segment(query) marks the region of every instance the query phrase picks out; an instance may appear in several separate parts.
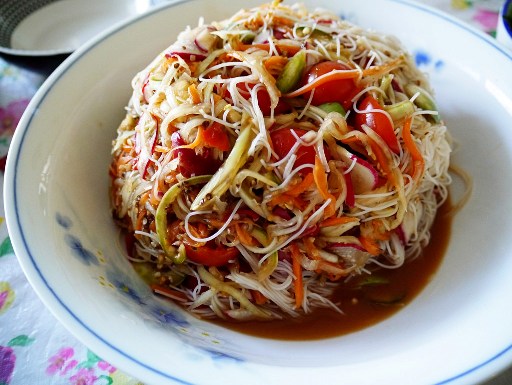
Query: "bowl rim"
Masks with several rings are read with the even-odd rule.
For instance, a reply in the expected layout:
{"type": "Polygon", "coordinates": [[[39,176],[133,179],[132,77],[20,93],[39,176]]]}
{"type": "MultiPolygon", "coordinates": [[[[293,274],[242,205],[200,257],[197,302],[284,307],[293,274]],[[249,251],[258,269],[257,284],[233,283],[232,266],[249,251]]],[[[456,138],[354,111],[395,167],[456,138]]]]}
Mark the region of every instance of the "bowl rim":
{"type": "MultiPolygon", "coordinates": [[[[79,49],[81,45],[87,44],[87,42],[103,35],[103,32],[113,29],[112,26],[117,26],[122,27],[126,21],[128,24],[143,14],[158,6],[159,5],[155,5],[155,0],[147,0],[146,8],[142,12],[138,10],[133,15],[119,19],[113,19],[110,27],[86,39],[83,43],[78,46],[66,46],[49,49],[29,49],[13,48],[12,46],[0,45],[0,54],[8,55],[7,57],[34,58],[49,58],[61,55],[68,55],[79,49]]],[[[38,11],[43,8],[52,5],[60,0],[49,0],[41,1],[34,3],[35,8],[20,19],[11,32],[11,36],[14,31],[21,22],[33,13],[38,11]]],[[[137,0],[124,0],[122,1],[136,3],[137,0]]],[[[134,8],[137,4],[132,4],[134,8]]]]}
{"type": "MultiPolygon", "coordinates": [[[[16,255],[26,254],[29,260],[18,258],[25,274],[33,287],[39,287],[40,283],[35,281],[40,280],[46,290],[52,294],[53,299],[43,295],[38,290],[34,290],[45,304],[59,320],[77,338],[76,327],[69,326],[69,322],[88,332],[87,337],[80,333],[80,340],[89,345],[96,345],[98,341],[102,345],[100,350],[111,349],[125,362],[134,363],[160,376],[185,384],[189,383],[145,364],[110,343],[98,335],[72,312],[61,299],[38,269],[38,265],[28,246],[19,218],[17,188],[17,175],[16,171],[21,153],[22,144],[38,108],[59,80],[73,65],[98,44],[131,25],[132,23],[179,4],[196,0],[169,0],[168,2],[113,26],[90,40],[74,52],[43,84],[31,101],[20,121],[11,145],[14,150],[9,153],[6,166],[4,195],[6,220],[9,232],[16,241],[13,245],[16,255]],[[55,303],[61,307],[67,314],[54,310],[55,303]],[[37,273],[36,278],[31,272],[37,273]]],[[[491,373],[485,374],[486,379],[502,371],[512,363],[512,344],[485,361],[468,369],[461,373],[437,383],[437,385],[454,383],[460,380],[471,380],[484,375],[481,371],[482,368],[494,367],[491,373]]],[[[384,0],[402,4],[422,10],[441,18],[445,21],[455,25],[488,44],[508,58],[512,62],[512,52],[501,47],[496,41],[477,29],[441,11],[426,5],[417,3],[413,0],[384,0]]],[[[509,4],[512,0],[506,0],[509,4]]]]}
{"type": "Polygon", "coordinates": [[[504,28],[511,39],[512,39],[512,22],[510,17],[507,21],[506,13],[509,12],[512,16],[512,0],[505,0],[505,1],[502,6],[500,12],[500,17],[502,20],[504,28]]]}

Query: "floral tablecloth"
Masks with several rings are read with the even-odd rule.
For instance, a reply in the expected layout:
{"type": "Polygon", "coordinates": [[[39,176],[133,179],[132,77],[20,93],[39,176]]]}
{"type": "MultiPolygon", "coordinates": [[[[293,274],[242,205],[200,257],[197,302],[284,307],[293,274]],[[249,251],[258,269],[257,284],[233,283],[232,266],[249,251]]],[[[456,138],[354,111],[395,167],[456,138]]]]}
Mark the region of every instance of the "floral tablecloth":
{"type": "MultiPolygon", "coordinates": [[[[0,207],[0,385],[59,384],[92,385],[123,385],[142,384],[103,360],[78,341],[61,326],[43,305],[26,280],[14,254],[6,227],[2,201],[0,207]]],[[[0,172],[4,171],[7,151],[13,134],[23,112],[31,99],[45,79],[44,76],[10,65],[0,58],[0,172]]],[[[496,28],[499,8],[503,0],[424,0],[423,2],[445,11],[494,36],[496,28]]],[[[512,370],[493,381],[488,385],[512,384],[512,370]]],[[[0,184],[3,188],[3,178],[0,177],[0,184]]]]}

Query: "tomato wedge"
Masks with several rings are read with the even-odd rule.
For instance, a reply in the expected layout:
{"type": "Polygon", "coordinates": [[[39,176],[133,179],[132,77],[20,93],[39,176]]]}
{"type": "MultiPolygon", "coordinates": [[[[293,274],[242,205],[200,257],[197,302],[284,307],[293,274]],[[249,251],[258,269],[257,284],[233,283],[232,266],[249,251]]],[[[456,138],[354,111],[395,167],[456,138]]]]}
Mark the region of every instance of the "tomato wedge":
{"type": "MultiPolygon", "coordinates": [[[[270,134],[274,150],[280,159],[286,156],[297,141],[297,140],[292,133],[292,130],[299,138],[308,132],[302,129],[283,128],[272,132],[270,134]]],[[[296,152],[297,158],[294,164],[295,169],[296,167],[306,164],[314,164],[316,152],[314,146],[304,146],[300,145],[296,152]]],[[[324,148],[325,154],[328,161],[331,157],[327,148],[324,148]]],[[[311,172],[313,169],[304,169],[302,174],[311,172]]]]}
{"type": "Polygon", "coordinates": [[[191,261],[200,264],[207,266],[222,266],[233,260],[238,257],[239,253],[238,249],[234,247],[229,248],[227,247],[219,246],[211,247],[206,245],[201,247],[195,247],[185,244],[186,257],[191,261]]]}
{"type": "MultiPolygon", "coordinates": [[[[258,106],[262,112],[263,116],[270,116],[271,110],[271,101],[270,96],[265,88],[260,88],[257,93],[258,102],[258,106]]],[[[251,96],[250,92],[255,85],[253,84],[248,85],[242,84],[238,84],[237,87],[241,95],[244,99],[249,100],[251,96]]],[[[283,114],[289,112],[290,108],[288,104],[283,100],[280,99],[274,111],[275,115],[283,114]]]]}
{"type": "MultiPolygon", "coordinates": [[[[398,140],[394,132],[393,126],[390,120],[383,114],[379,112],[368,112],[364,113],[358,113],[355,118],[356,122],[356,126],[359,130],[363,124],[365,124],[378,134],[395,154],[399,154],[400,150],[398,140]]],[[[383,108],[376,99],[369,95],[368,95],[359,103],[359,110],[373,110],[377,109],[382,110],[383,108]]]]}
{"type": "MultiPolygon", "coordinates": [[[[353,79],[341,79],[330,81],[315,88],[314,94],[312,100],[312,104],[316,106],[326,103],[338,102],[346,109],[350,108],[352,104],[351,100],[360,90],[353,79]]],[[[349,70],[349,67],[341,63],[334,61],[326,61],[315,64],[311,67],[302,80],[303,85],[310,83],[320,76],[328,73],[334,70],[349,70]]],[[[309,99],[310,94],[309,92],[303,95],[305,99],[309,99]]]]}
{"type": "MultiPolygon", "coordinates": [[[[185,177],[188,178],[192,176],[214,174],[220,166],[221,162],[213,157],[213,153],[211,149],[206,146],[200,154],[197,154],[194,149],[182,148],[175,150],[173,154],[173,158],[179,158],[178,169],[181,174],[185,177]]],[[[171,136],[172,146],[175,147],[185,145],[186,143],[178,132],[174,132],[171,136]]]]}
{"type": "Polygon", "coordinates": [[[230,144],[229,139],[227,134],[224,130],[222,125],[218,122],[214,122],[210,127],[206,128],[203,132],[204,145],[208,147],[216,148],[222,151],[228,151],[230,148],[230,144]]]}

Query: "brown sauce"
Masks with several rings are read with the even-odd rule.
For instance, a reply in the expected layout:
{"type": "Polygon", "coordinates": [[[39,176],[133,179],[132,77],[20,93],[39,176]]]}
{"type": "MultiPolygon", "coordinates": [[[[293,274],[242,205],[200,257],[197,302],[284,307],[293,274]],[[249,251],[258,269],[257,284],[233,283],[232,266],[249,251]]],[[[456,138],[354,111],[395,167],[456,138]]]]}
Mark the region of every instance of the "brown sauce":
{"type": "Polygon", "coordinates": [[[338,303],[345,314],[340,314],[330,309],[317,309],[311,314],[295,319],[275,320],[268,322],[250,322],[238,323],[223,321],[212,321],[224,327],[250,335],[267,338],[283,340],[313,340],[338,336],[354,332],[375,324],[393,315],[413,300],[429,282],[440,265],[449,241],[452,218],[450,214],[450,205],[448,201],[439,209],[431,231],[431,240],[420,256],[414,260],[397,269],[380,269],[372,274],[359,277],[347,285],[340,286],[332,299],[334,303],[338,303]]]}

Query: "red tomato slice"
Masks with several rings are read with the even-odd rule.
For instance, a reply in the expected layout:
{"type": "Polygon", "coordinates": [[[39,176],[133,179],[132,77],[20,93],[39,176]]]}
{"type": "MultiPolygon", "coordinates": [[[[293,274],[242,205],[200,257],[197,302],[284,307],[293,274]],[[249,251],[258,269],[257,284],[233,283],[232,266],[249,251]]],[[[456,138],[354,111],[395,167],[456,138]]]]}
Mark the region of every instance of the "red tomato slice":
{"type": "MultiPolygon", "coordinates": [[[[302,129],[296,129],[285,128],[270,132],[270,134],[274,150],[280,159],[286,156],[297,141],[295,137],[292,133],[292,129],[299,138],[304,135],[307,131],[302,129]]],[[[294,164],[294,169],[305,164],[314,164],[316,152],[314,146],[304,146],[300,145],[296,152],[297,158],[294,164]]],[[[331,159],[330,151],[324,147],[324,151],[327,161],[331,159]]],[[[300,171],[302,175],[312,172],[312,169],[307,168],[300,171]]]]}
{"type": "MultiPolygon", "coordinates": [[[[286,156],[297,141],[295,137],[293,136],[292,131],[296,133],[298,137],[302,136],[308,131],[300,129],[292,129],[284,128],[271,132],[270,134],[274,150],[280,159],[286,156]]],[[[295,167],[305,164],[314,164],[316,152],[314,146],[299,146],[296,153],[297,154],[297,158],[295,162],[295,167]]]]}
{"type": "MultiPolygon", "coordinates": [[[[221,162],[213,157],[213,151],[209,148],[205,147],[199,155],[194,149],[183,148],[173,151],[173,158],[179,157],[178,171],[186,178],[193,176],[214,174],[220,166],[221,162]]],[[[186,144],[178,132],[175,132],[171,135],[171,139],[173,147],[177,147],[186,144]]]]}
{"type": "Polygon", "coordinates": [[[185,248],[187,259],[199,264],[207,266],[219,266],[226,265],[230,261],[234,260],[239,255],[239,251],[235,247],[227,248],[229,247],[218,246],[214,248],[209,246],[195,247],[185,244],[185,248]]]}
{"type": "MultiPolygon", "coordinates": [[[[341,104],[345,109],[349,109],[352,104],[351,100],[360,90],[353,79],[343,79],[339,80],[334,80],[315,88],[314,94],[312,100],[312,104],[316,106],[326,103],[337,102],[341,104]]],[[[320,76],[335,70],[349,70],[349,67],[341,63],[333,61],[325,61],[316,64],[311,67],[303,79],[302,84],[310,83],[320,76]]],[[[304,94],[304,98],[308,100],[311,94],[309,93],[304,94]]]]}
{"type": "MultiPolygon", "coordinates": [[[[258,106],[262,112],[263,116],[270,116],[271,108],[271,102],[270,97],[268,93],[265,89],[260,88],[257,93],[258,101],[258,106]]],[[[274,110],[274,115],[282,114],[288,112],[290,109],[289,105],[283,100],[279,100],[278,104],[274,110]]],[[[238,84],[237,87],[240,92],[241,96],[247,100],[251,99],[250,98],[250,90],[256,85],[247,85],[247,87],[243,84],[238,84]]]]}
{"type": "MultiPolygon", "coordinates": [[[[384,141],[394,153],[399,154],[400,150],[398,140],[394,132],[393,126],[389,119],[384,114],[377,112],[370,112],[366,113],[360,113],[355,116],[356,126],[360,129],[363,124],[365,124],[377,133],[384,141]]],[[[367,95],[359,104],[359,110],[379,109],[382,110],[383,108],[376,99],[369,95],[367,95]]]]}
{"type": "Polygon", "coordinates": [[[208,147],[218,148],[221,151],[228,151],[230,148],[230,144],[228,136],[222,127],[221,123],[215,122],[210,126],[203,131],[204,145],[208,147]]]}

